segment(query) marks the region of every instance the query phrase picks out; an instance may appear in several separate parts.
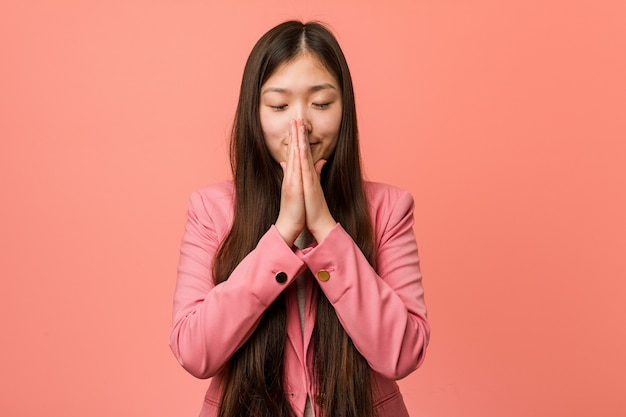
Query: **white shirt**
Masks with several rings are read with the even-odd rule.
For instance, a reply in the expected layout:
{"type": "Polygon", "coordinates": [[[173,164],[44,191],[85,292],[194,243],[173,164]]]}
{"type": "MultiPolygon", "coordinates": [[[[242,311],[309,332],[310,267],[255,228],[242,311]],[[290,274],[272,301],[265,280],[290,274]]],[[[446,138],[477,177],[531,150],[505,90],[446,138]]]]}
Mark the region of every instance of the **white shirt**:
{"type": "MultiPolygon", "coordinates": [[[[302,273],[296,278],[297,294],[297,298],[299,310],[300,321],[302,332],[302,338],[304,335],[304,312],[306,296],[307,277],[307,273],[302,273]]],[[[294,243],[299,249],[305,248],[312,240],[312,235],[305,228],[294,243]]],[[[310,399],[307,395],[304,413],[304,417],[313,417],[313,414],[310,399]]]]}

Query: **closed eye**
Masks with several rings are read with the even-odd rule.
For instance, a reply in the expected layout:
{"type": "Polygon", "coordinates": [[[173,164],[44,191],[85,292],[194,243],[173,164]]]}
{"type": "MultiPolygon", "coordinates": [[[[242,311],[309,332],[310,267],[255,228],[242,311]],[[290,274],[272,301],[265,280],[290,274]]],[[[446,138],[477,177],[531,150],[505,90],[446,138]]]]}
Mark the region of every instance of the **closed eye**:
{"type": "Polygon", "coordinates": [[[285,110],[287,107],[287,105],[285,103],[284,105],[280,105],[276,106],[271,105],[269,106],[272,110],[279,111],[285,110]]]}
{"type": "Polygon", "coordinates": [[[313,107],[315,107],[319,109],[324,109],[330,106],[331,103],[330,102],[328,103],[312,103],[313,107]]]}

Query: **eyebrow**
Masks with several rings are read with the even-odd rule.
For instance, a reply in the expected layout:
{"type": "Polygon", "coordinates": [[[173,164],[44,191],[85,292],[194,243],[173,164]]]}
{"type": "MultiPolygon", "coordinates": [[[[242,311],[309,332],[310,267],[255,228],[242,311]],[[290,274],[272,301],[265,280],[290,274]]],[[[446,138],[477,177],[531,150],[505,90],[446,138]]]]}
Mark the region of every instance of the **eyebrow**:
{"type": "MultiPolygon", "coordinates": [[[[321,90],[328,89],[336,90],[335,86],[329,83],[325,83],[321,84],[312,86],[307,90],[310,92],[316,92],[321,90]]],[[[277,87],[268,87],[262,91],[262,95],[269,92],[274,92],[283,94],[290,93],[290,90],[288,89],[277,87]]]]}

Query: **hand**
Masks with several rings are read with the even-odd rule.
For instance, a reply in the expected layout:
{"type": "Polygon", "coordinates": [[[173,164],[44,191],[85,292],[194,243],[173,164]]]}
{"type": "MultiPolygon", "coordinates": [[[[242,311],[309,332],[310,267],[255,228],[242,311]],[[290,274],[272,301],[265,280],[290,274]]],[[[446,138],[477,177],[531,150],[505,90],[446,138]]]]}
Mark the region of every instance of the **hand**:
{"type": "Polygon", "coordinates": [[[327,160],[321,159],[314,163],[311,152],[311,149],[306,128],[301,120],[298,127],[298,139],[300,154],[300,163],[304,196],[304,202],[306,217],[306,226],[317,242],[321,242],[335,226],[336,222],[333,218],[328,208],[323,192],[320,181],[320,177],[321,171],[327,160]]]}
{"type": "Polygon", "coordinates": [[[281,198],[279,215],[275,223],[276,227],[283,238],[289,246],[293,245],[295,240],[305,227],[306,221],[305,216],[304,193],[302,179],[300,150],[298,144],[298,134],[299,128],[297,122],[294,120],[290,122],[290,132],[286,162],[281,160],[280,164],[283,170],[283,178],[281,190],[281,198]]]}
{"type": "Polygon", "coordinates": [[[275,225],[286,243],[291,246],[306,225],[316,241],[321,242],[336,224],[328,208],[319,179],[321,171],[327,160],[320,160],[314,163],[312,157],[310,146],[306,129],[302,120],[295,120],[290,123],[290,136],[288,146],[287,161],[280,162],[284,174],[281,192],[281,201],[279,214],[275,225]]]}

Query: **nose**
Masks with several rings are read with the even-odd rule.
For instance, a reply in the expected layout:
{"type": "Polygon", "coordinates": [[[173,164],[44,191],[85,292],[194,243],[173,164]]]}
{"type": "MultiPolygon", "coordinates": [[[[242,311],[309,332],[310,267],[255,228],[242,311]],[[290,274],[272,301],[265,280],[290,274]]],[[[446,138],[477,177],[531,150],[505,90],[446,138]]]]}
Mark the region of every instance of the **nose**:
{"type": "Polygon", "coordinates": [[[295,111],[295,115],[294,115],[296,120],[302,120],[303,123],[305,127],[307,134],[310,134],[312,130],[312,126],[307,109],[306,105],[300,105],[296,107],[295,111]]]}

